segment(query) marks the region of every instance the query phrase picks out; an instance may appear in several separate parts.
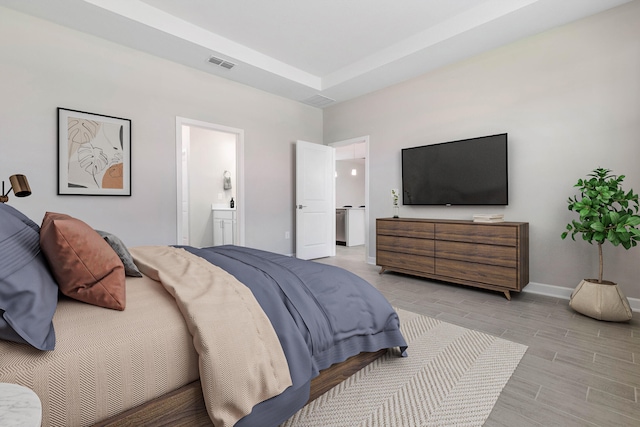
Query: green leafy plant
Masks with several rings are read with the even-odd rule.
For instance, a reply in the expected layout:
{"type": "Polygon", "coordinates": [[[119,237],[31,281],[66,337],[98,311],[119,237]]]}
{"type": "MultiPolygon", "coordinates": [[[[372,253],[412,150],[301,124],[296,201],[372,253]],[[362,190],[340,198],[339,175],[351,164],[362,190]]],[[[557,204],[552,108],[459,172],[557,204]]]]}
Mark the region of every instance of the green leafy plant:
{"type": "Polygon", "coordinates": [[[583,239],[591,244],[595,241],[598,245],[599,257],[599,272],[598,283],[602,283],[603,265],[602,244],[607,241],[616,246],[621,245],[626,249],[636,246],[640,240],[640,229],[636,228],[640,223],[640,216],[638,216],[638,195],[631,190],[625,193],[621,185],[625,175],[616,176],[612,174],[610,169],[598,168],[589,174],[587,179],[579,179],[575,187],[579,187],[581,195],[568,198],[568,209],[579,213],[579,220],[574,220],[566,226],[566,230],[561,236],[564,240],[570,232],[574,241],[576,234],[581,233],[583,239]]]}
{"type": "Polygon", "coordinates": [[[396,189],[392,189],[391,191],[392,195],[393,203],[394,206],[397,206],[398,204],[399,195],[396,189]]]}

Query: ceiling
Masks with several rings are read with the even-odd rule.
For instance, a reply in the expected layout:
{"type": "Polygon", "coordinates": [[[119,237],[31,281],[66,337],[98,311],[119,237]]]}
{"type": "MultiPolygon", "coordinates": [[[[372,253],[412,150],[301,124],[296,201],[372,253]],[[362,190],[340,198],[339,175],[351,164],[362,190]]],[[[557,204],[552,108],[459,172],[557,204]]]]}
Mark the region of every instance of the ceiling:
{"type": "Polygon", "coordinates": [[[387,87],[445,65],[523,38],[631,1],[625,0],[169,0],[0,0],[0,5],[42,18],[219,76],[288,98],[321,108],[387,87]],[[208,62],[211,56],[219,59],[222,66],[208,62]]]}

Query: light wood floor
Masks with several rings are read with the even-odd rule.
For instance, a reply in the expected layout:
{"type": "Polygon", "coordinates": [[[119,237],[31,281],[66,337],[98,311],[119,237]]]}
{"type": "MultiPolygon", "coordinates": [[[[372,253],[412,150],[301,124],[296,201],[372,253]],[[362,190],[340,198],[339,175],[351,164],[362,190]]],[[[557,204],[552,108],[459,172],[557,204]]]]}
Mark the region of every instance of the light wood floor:
{"type": "Polygon", "coordinates": [[[338,256],[316,261],[345,268],[364,278],[381,291],[394,306],[433,317],[444,321],[527,345],[528,350],[500,396],[485,426],[507,426],[511,427],[542,426],[640,426],[640,313],[634,313],[634,318],[629,323],[614,323],[598,321],[579,314],[570,309],[566,300],[526,293],[512,293],[512,300],[508,302],[502,293],[480,290],[449,284],[445,284],[393,273],[378,274],[379,268],[365,263],[364,246],[347,247],[337,246],[338,256]]]}

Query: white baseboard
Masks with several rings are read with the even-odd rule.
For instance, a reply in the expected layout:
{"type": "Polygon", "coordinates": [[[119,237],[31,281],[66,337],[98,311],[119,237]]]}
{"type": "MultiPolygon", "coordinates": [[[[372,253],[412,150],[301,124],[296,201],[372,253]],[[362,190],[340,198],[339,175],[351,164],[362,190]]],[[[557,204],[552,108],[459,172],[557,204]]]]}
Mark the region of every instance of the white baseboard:
{"type": "MultiPolygon", "coordinates": [[[[525,292],[554,297],[566,300],[569,300],[573,289],[553,285],[531,282],[522,290],[525,292]]],[[[627,298],[633,312],[640,312],[640,299],[636,298],[627,298]]],[[[375,257],[368,257],[368,263],[376,266],[376,261],[375,257]]]]}
{"type": "Polygon", "coordinates": [[[521,291],[524,292],[554,297],[562,299],[569,300],[573,289],[558,286],[539,283],[531,282],[521,291]]]}

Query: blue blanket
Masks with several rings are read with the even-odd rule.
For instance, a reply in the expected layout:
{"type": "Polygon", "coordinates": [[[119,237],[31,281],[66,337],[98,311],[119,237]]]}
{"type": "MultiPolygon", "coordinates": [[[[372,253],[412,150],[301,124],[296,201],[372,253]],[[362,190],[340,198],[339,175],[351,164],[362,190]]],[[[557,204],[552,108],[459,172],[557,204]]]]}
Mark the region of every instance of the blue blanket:
{"type": "Polygon", "coordinates": [[[226,270],[249,288],[270,320],[278,336],[288,362],[293,385],[279,395],[255,406],[252,412],[237,423],[237,427],[266,426],[276,426],[287,419],[306,403],[309,397],[310,382],[321,370],[361,352],[372,352],[387,348],[399,347],[404,356],[407,345],[399,329],[399,318],[386,299],[369,283],[348,271],[335,267],[249,248],[234,246],[220,246],[201,249],[183,246],[184,249],[226,270]]]}

